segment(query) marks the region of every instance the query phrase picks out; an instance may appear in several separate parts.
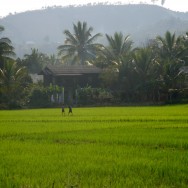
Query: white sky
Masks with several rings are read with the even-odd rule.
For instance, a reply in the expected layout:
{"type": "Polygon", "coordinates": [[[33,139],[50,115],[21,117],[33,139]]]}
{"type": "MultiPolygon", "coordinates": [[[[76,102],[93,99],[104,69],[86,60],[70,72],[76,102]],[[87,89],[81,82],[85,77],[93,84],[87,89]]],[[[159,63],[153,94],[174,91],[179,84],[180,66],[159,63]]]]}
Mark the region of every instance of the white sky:
{"type": "MultiPolygon", "coordinates": [[[[100,2],[107,2],[112,3],[116,2],[117,3],[118,1],[124,4],[131,3],[138,3],[140,2],[153,4],[151,2],[151,0],[0,0],[0,17],[3,17],[9,14],[9,13],[13,13],[13,15],[16,11],[17,13],[22,12],[29,10],[41,9],[42,7],[58,5],[56,6],[63,6],[74,5],[91,3],[100,2]]],[[[184,12],[188,12],[188,0],[166,0],[164,6],[166,8],[168,8],[172,10],[184,12]]],[[[156,1],[156,3],[154,4],[160,5],[161,0],[156,1]]]]}

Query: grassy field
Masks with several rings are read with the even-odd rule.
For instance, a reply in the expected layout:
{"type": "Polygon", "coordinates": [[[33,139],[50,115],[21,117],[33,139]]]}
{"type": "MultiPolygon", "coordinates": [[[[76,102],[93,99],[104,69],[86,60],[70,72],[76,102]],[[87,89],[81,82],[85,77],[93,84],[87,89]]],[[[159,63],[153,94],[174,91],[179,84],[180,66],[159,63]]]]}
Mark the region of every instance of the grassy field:
{"type": "Polygon", "coordinates": [[[60,188],[64,187],[95,188],[101,188],[105,187],[112,188],[137,187],[188,187],[188,105],[177,106],[149,107],[118,107],[84,108],[73,108],[74,116],[62,116],[61,109],[50,109],[7,111],[0,111],[0,187],[5,188],[60,188]]]}

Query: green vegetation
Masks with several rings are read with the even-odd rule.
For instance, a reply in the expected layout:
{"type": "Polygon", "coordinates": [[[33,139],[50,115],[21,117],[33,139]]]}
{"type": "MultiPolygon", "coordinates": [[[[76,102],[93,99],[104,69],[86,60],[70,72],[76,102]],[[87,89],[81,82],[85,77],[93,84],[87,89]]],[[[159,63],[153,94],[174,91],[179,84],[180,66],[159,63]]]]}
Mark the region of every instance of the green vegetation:
{"type": "Polygon", "coordinates": [[[77,24],[78,25],[74,24],[73,25],[74,34],[70,34],[72,33],[68,30],[65,30],[64,33],[66,36],[66,40],[64,45],[60,45],[58,48],[59,52],[59,54],[66,63],[67,60],[69,64],[76,64],[74,63],[81,64],[86,64],[86,61],[89,61],[96,58],[96,52],[99,51],[102,45],[94,43],[95,40],[101,35],[100,33],[96,34],[93,36],[91,36],[91,32],[93,31],[93,28],[91,27],[88,28],[86,22],[81,23],[79,20],[77,24]]]}
{"type": "MultiPolygon", "coordinates": [[[[73,24],[73,32],[65,29],[64,33],[66,37],[64,44],[60,45],[57,49],[59,57],[51,56],[41,53],[36,49],[32,49],[31,54],[25,54],[24,59],[13,60],[14,49],[11,45],[11,41],[7,38],[0,38],[0,109],[8,109],[26,107],[51,107],[51,96],[46,88],[38,81],[37,85],[32,83],[29,73],[36,74],[40,72],[46,65],[63,64],[94,65],[98,67],[102,70],[99,76],[100,81],[96,80],[98,88],[91,88],[95,85],[89,82],[89,76],[83,84],[77,84],[72,76],[72,82],[63,78],[64,84],[60,79],[58,82],[49,80],[44,84],[49,87],[52,83],[55,89],[57,84],[61,89],[64,85],[69,85],[67,92],[73,102],[76,97],[81,98],[87,95],[87,100],[78,105],[93,105],[93,101],[101,101],[101,99],[110,105],[137,103],[147,104],[188,103],[188,82],[187,78],[188,70],[188,31],[183,35],[178,36],[174,33],[166,32],[164,36],[157,36],[142,47],[135,47],[133,50],[133,43],[129,35],[124,36],[122,32],[116,32],[112,35],[104,34],[107,41],[106,47],[100,43],[94,43],[97,38],[103,35],[99,33],[92,35],[93,28],[87,26],[87,23],[78,21],[77,24],[73,24]],[[77,89],[82,89],[81,93],[77,93],[78,96],[73,96],[77,89]],[[90,95],[88,95],[88,87],[90,90],[90,95]],[[36,96],[40,96],[36,102],[36,96]]],[[[0,25],[0,35],[4,28],[0,25]]],[[[61,94],[56,90],[56,94],[61,94]]]]}
{"type": "Polygon", "coordinates": [[[188,105],[176,106],[150,107],[118,107],[84,108],[77,108],[73,109],[74,116],[62,116],[60,109],[20,110],[10,111],[0,111],[0,187],[12,188],[23,187],[98,187],[180,187],[187,187],[188,181],[188,105]]]}

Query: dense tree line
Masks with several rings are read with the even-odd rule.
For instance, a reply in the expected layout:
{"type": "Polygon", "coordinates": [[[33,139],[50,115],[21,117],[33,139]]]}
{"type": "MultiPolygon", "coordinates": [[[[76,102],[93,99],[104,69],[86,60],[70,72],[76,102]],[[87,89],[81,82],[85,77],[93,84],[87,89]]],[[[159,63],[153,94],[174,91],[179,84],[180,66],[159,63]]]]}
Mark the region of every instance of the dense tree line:
{"type": "MultiPolygon", "coordinates": [[[[116,32],[111,36],[107,34],[104,36],[100,33],[92,35],[93,27],[88,27],[86,22],[79,22],[73,25],[73,32],[67,30],[63,31],[66,37],[65,43],[58,47],[58,57],[48,55],[41,53],[36,49],[32,49],[31,54],[26,54],[23,59],[15,59],[14,49],[9,38],[0,38],[0,106],[6,108],[26,106],[34,101],[34,95],[39,100],[41,96],[41,101],[45,99],[44,103],[48,105],[50,88],[44,88],[41,83],[33,84],[31,79],[30,74],[38,73],[42,68],[48,64],[55,64],[59,63],[70,64],[92,64],[103,69],[100,76],[101,82],[101,89],[91,89],[89,86],[80,92],[80,99],[87,93],[83,92],[89,92],[92,97],[87,101],[97,101],[97,96],[100,96],[99,103],[107,97],[107,102],[119,104],[126,103],[148,103],[182,102],[188,100],[188,92],[186,88],[188,83],[187,77],[188,55],[188,33],[177,37],[174,33],[166,32],[165,36],[158,36],[154,39],[150,40],[143,47],[133,48],[133,42],[129,36],[124,36],[122,32],[116,32]],[[107,45],[105,46],[99,42],[101,37],[106,37],[107,45]]],[[[0,32],[3,32],[4,28],[0,26],[0,32]]]]}

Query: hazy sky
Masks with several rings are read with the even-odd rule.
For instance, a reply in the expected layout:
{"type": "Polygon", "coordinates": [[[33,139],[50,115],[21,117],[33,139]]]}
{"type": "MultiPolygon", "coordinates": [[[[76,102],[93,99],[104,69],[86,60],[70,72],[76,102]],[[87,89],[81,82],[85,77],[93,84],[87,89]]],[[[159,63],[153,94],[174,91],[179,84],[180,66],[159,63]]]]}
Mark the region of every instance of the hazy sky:
{"type": "MultiPolygon", "coordinates": [[[[83,4],[99,2],[107,2],[112,3],[116,2],[117,3],[118,1],[124,4],[131,3],[138,3],[140,2],[153,4],[151,2],[151,0],[0,0],[0,17],[3,17],[9,14],[10,13],[21,12],[29,10],[41,9],[42,7],[58,5],[64,6],[73,5],[83,4]]],[[[188,0],[166,0],[164,6],[166,8],[168,8],[172,10],[186,12],[184,11],[188,11],[188,0]]],[[[156,1],[156,3],[154,4],[160,5],[161,0],[156,1]]]]}

